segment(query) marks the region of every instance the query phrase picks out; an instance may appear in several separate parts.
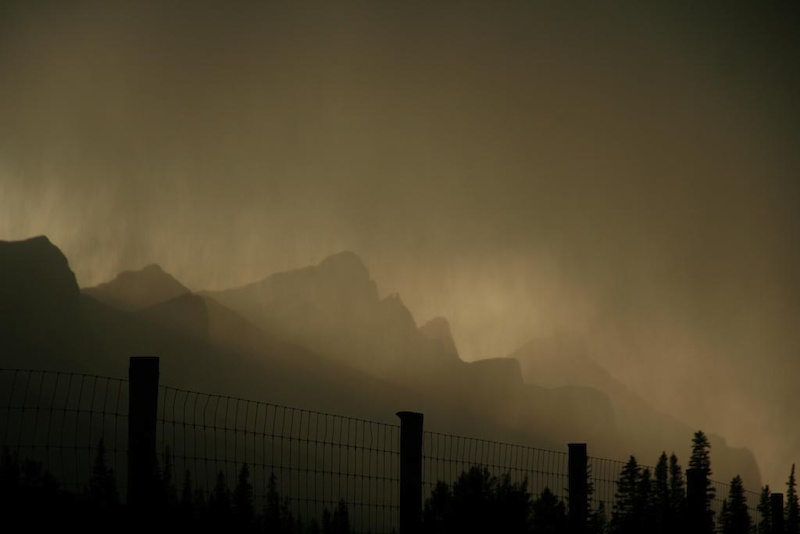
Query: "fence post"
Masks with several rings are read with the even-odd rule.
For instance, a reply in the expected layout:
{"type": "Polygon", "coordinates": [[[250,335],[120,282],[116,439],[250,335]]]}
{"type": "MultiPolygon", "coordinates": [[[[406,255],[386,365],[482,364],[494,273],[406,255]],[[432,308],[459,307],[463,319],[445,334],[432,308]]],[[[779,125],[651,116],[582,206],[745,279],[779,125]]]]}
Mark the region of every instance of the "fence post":
{"type": "Polygon", "coordinates": [[[583,534],[586,530],[588,511],[588,466],[587,445],[583,443],[569,443],[568,448],[568,485],[569,507],[568,515],[569,529],[570,534],[583,534]]]}
{"type": "Polygon", "coordinates": [[[707,519],[706,500],[707,470],[698,468],[690,468],[686,470],[687,484],[687,494],[688,532],[692,534],[705,534],[707,519]]]}
{"type": "Polygon", "coordinates": [[[775,534],[784,534],[784,510],[783,493],[771,493],[770,498],[772,533],[775,534]]]}
{"type": "Polygon", "coordinates": [[[156,426],[159,372],[159,357],[131,357],[129,365],[129,407],[128,430],[128,504],[134,514],[148,511],[153,503],[156,492],[156,426]]]}
{"type": "Polygon", "coordinates": [[[422,509],[422,452],[423,414],[409,411],[402,411],[395,414],[401,419],[400,442],[400,485],[399,534],[417,534],[421,531],[422,509]]]}

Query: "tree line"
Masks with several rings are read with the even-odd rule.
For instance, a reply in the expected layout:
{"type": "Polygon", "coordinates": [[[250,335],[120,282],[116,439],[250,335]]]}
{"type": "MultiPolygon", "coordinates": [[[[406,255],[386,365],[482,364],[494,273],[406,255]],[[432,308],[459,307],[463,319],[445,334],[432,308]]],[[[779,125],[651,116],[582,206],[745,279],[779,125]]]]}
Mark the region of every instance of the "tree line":
{"type": "MultiPolygon", "coordinates": [[[[712,474],[709,439],[701,430],[693,435],[689,468],[703,472],[702,505],[701,517],[690,517],[685,473],[676,455],[662,452],[653,469],[640,465],[632,455],[620,471],[609,518],[604,501],[598,502],[594,509],[590,509],[582,529],[585,534],[671,534],[689,529],[690,522],[699,522],[694,531],[709,534],[716,532],[727,534],[800,534],[795,469],[793,464],[787,483],[784,528],[772,524],[769,486],[762,487],[756,518],[751,517],[741,477],[737,475],[731,480],[729,492],[718,517],[711,506],[717,494],[710,478],[712,474]]],[[[513,483],[508,473],[495,478],[485,467],[473,466],[461,474],[451,485],[443,481],[437,483],[425,503],[423,515],[423,533],[428,534],[453,534],[465,532],[503,532],[511,534],[558,534],[571,532],[567,514],[568,503],[556,497],[549,487],[535,497],[527,489],[527,479],[513,483]]],[[[589,483],[589,496],[594,490],[589,483]]]]}
{"type": "MultiPolygon", "coordinates": [[[[332,509],[325,508],[320,518],[298,518],[292,511],[288,497],[280,496],[276,474],[269,477],[263,506],[256,509],[248,464],[241,464],[235,487],[228,487],[225,475],[220,471],[210,492],[196,486],[189,471],[185,472],[178,488],[170,454],[167,448],[157,471],[157,482],[149,520],[161,530],[172,529],[205,532],[231,531],[235,532],[285,534],[349,534],[351,530],[350,512],[343,499],[332,509]]],[[[69,491],[37,461],[20,459],[5,447],[0,455],[0,527],[8,532],[19,526],[35,530],[77,526],[89,531],[128,530],[137,520],[119,498],[116,474],[107,464],[105,448],[101,439],[95,452],[91,476],[80,491],[69,491]]],[[[493,476],[485,466],[475,465],[462,472],[452,484],[438,480],[425,502],[422,517],[423,534],[448,534],[478,532],[502,532],[510,534],[560,534],[569,532],[568,509],[569,499],[561,499],[548,487],[535,496],[529,492],[527,478],[514,483],[509,473],[493,476]]],[[[698,517],[690,517],[686,477],[676,455],[662,452],[652,471],[631,456],[620,471],[610,512],[601,500],[588,512],[583,530],[584,534],[664,534],[685,531],[698,517]]],[[[784,513],[778,525],[773,521],[770,486],[761,487],[755,517],[751,516],[742,479],[737,475],[732,479],[718,518],[711,505],[717,495],[710,478],[712,472],[709,440],[701,430],[694,434],[688,468],[705,473],[699,531],[705,534],[800,534],[800,510],[794,464],[786,484],[784,513]]],[[[589,496],[594,491],[588,483],[589,496]]]]}
{"type": "Polygon", "coordinates": [[[305,521],[292,512],[288,497],[282,497],[278,490],[278,479],[273,472],[269,478],[263,507],[256,509],[248,464],[244,463],[240,467],[235,487],[229,488],[223,471],[218,472],[214,486],[209,492],[196,486],[189,471],[184,472],[180,489],[176,486],[170,450],[166,449],[156,475],[157,481],[149,512],[146,518],[139,517],[120,501],[116,473],[107,465],[105,449],[102,438],[96,449],[90,479],[77,491],[68,490],[38,462],[30,459],[21,459],[4,447],[0,456],[0,531],[17,531],[22,529],[36,531],[77,527],[90,532],[110,531],[133,532],[149,525],[159,531],[225,532],[277,534],[351,534],[350,516],[347,504],[341,499],[333,509],[324,508],[321,517],[305,521]]]}

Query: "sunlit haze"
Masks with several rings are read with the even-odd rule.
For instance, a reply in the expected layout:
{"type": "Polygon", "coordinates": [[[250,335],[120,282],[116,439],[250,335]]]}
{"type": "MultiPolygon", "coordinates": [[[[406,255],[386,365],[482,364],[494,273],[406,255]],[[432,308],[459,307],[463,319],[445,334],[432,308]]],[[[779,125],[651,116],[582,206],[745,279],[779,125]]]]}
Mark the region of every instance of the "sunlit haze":
{"type": "Polygon", "coordinates": [[[438,315],[449,319],[462,360],[507,356],[531,339],[562,335],[581,343],[592,358],[656,408],[754,451],[765,483],[780,488],[793,461],[800,463],[797,394],[800,371],[800,256],[798,248],[800,177],[800,38],[797,6],[776,3],[506,2],[3,2],[0,6],[0,240],[15,240],[43,234],[64,251],[82,288],[106,282],[120,272],[156,263],[194,291],[234,288],[278,272],[317,264],[329,255],[348,249],[361,257],[382,296],[398,293],[419,325],[438,315]]]}

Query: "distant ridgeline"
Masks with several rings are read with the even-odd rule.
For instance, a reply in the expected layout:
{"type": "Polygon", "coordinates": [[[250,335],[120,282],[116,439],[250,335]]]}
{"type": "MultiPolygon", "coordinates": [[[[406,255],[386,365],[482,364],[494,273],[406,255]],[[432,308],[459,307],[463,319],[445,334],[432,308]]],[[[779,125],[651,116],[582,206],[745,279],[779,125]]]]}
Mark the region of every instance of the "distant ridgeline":
{"type": "MultiPolygon", "coordinates": [[[[443,432],[559,450],[568,442],[587,442],[596,456],[655,458],[664,450],[686,456],[693,429],[651,408],[574,348],[552,339],[528,343],[511,356],[469,363],[461,360],[446,320],[440,318],[418,327],[411,313],[396,294],[382,299],[368,271],[356,254],[345,252],[329,257],[317,265],[272,275],[246,286],[220,291],[194,293],[156,265],[123,273],[107,283],[80,290],[65,255],[44,236],[17,242],[0,242],[0,367],[36,369],[125,377],[129,355],[160,355],[162,382],[173,386],[394,423],[397,410],[425,412],[427,427],[443,432]],[[573,380],[562,380],[564,373],[576,373],[573,380]]],[[[717,477],[726,481],[740,474],[748,487],[760,487],[761,479],[753,455],[747,450],[728,447],[721,437],[711,436],[717,477]]]]}

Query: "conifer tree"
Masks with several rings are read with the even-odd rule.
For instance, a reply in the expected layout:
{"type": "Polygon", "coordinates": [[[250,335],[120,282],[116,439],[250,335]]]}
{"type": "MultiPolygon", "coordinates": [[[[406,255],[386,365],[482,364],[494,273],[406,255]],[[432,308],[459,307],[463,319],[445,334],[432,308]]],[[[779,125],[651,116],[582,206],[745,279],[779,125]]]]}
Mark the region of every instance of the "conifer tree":
{"type": "Polygon", "coordinates": [[[608,528],[605,502],[600,501],[596,509],[590,513],[588,531],[589,534],[604,534],[608,528]]]}
{"type": "Polygon", "coordinates": [[[705,491],[705,501],[706,519],[705,532],[713,532],[714,528],[714,511],[710,508],[715,495],[715,489],[712,484],[710,478],[712,474],[710,456],[710,450],[711,446],[707,436],[700,430],[694,434],[692,441],[692,451],[689,464],[690,468],[704,471],[706,476],[705,491]]]}
{"type": "Polygon", "coordinates": [[[654,475],[652,495],[652,504],[654,519],[656,526],[655,532],[668,532],[667,527],[670,514],[670,498],[669,475],[668,459],[666,453],[662,452],[654,470],[654,475]]]}
{"type": "Polygon", "coordinates": [[[194,496],[192,487],[192,483],[190,471],[187,469],[185,472],[182,491],[179,505],[184,521],[190,520],[194,514],[194,501],[193,503],[194,496]]]}
{"type": "Polygon", "coordinates": [[[567,521],[566,508],[564,503],[546,486],[537,499],[533,501],[532,526],[532,533],[539,534],[561,532],[566,529],[567,521]]]}
{"type": "Polygon", "coordinates": [[[114,472],[106,466],[106,451],[102,437],[99,441],[93,467],[92,476],[89,482],[89,494],[92,499],[101,506],[106,507],[117,504],[118,498],[114,472]]]}
{"type": "Polygon", "coordinates": [[[640,480],[641,472],[635,457],[630,455],[630,458],[621,471],[620,476],[617,482],[617,489],[615,495],[615,504],[612,512],[611,529],[615,534],[621,534],[636,533],[638,529],[636,513],[637,499],[637,490],[640,480]]]}
{"type": "Polygon", "coordinates": [[[744,493],[743,483],[741,477],[737,475],[731,482],[728,498],[724,503],[721,521],[723,534],[749,534],[752,522],[749,513],[744,493]]]}
{"type": "Polygon", "coordinates": [[[655,525],[653,510],[653,501],[652,492],[653,482],[650,469],[645,467],[640,470],[640,476],[636,486],[634,512],[638,526],[639,532],[653,532],[655,525]]]}
{"type": "Polygon", "coordinates": [[[222,525],[227,524],[231,512],[230,497],[230,492],[226,484],[224,473],[220,471],[217,476],[216,482],[212,493],[209,498],[208,506],[212,521],[217,525],[222,525]]]}
{"type": "Polygon", "coordinates": [[[769,485],[767,485],[762,488],[759,499],[758,508],[757,508],[760,518],[757,527],[758,534],[772,534],[771,507],[771,494],[769,485]]]}
{"type": "Polygon", "coordinates": [[[790,475],[787,481],[786,501],[785,522],[785,528],[786,534],[800,534],[800,510],[798,504],[798,498],[795,475],[795,464],[792,464],[790,475]]]}
{"type": "Polygon", "coordinates": [[[173,507],[177,502],[177,491],[173,479],[173,464],[171,451],[169,446],[166,446],[163,457],[163,461],[164,467],[159,477],[160,489],[161,492],[160,499],[162,505],[168,507],[173,507]]]}
{"type": "Polygon", "coordinates": [[[253,497],[253,487],[249,480],[249,471],[246,463],[243,463],[238,478],[238,482],[233,494],[233,504],[235,513],[240,525],[249,525],[252,521],[254,516],[253,497]]]}
{"type": "Polygon", "coordinates": [[[684,476],[683,471],[679,463],[676,455],[672,453],[669,459],[669,500],[670,508],[667,523],[667,532],[675,532],[681,526],[685,516],[686,504],[686,494],[684,476]]]}

